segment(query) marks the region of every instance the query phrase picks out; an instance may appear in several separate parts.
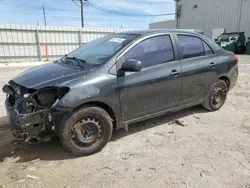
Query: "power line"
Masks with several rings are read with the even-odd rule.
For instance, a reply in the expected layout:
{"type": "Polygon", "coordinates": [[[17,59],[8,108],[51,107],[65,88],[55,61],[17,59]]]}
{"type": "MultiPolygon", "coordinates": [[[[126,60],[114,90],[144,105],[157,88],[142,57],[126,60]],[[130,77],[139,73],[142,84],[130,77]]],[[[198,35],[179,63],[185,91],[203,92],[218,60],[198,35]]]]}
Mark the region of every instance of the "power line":
{"type": "Polygon", "coordinates": [[[111,14],[122,16],[133,17],[139,17],[143,18],[154,17],[168,16],[172,15],[176,15],[176,13],[172,13],[154,14],[142,14],[130,13],[117,11],[109,9],[90,3],[89,2],[88,0],[72,0],[75,4],[81,8],[81,19],[82,27],[84,27],[84,19],[83,10],[83,6],[87,6],[96,10],[111,14]]]}
{"type": "Polygon", "coordinates": [[[72,0],[72,2],[73,2],[78,6],[80,7],[81,5],[76,2],[76,0],[72,0]]]}
{"type": "Polygon", "coordinates": [[[171,13],[155,14],[139,14],[129,13],[116,11],[102,7],[92,4],[88,2],[89,3],[84,4],[87,6],[97,10],[112,14],[114,14],[122,16],[138,17],[156,17],[165,16],[174,15],[177,13],[171,13]]]}

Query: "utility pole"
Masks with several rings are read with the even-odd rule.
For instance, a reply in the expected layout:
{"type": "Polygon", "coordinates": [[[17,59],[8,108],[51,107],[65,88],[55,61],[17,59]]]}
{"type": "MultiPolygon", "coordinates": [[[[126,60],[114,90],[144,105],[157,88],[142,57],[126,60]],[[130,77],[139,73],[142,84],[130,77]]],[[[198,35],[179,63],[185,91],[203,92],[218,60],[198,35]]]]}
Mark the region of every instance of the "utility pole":
{"type": "Polygon", "coordinates": [[[175,17],[176,25],[176,29],[180,28],[179,27],[179,22],[178,24],[179,20],[178,21],[179,13],[179,9],[178,0],[175,0],[176,4],[175,2],[176,6],[176,12],[175,17]]]}
{"type": "Polygon", "coordinates": [[[84,13],[83,4],[84,4],[83,1],[85,0],[80,0],[81,6],[81,17],[82,29],[84,26],[84,13]]]}
{"type": "Polygon", "coordinates": [[[46,19],[46,17],[44,5],[43,4],[43,9],[44,21],[45,26],[47,26],[46,19]]]}
{"type": "Polygon", "coordinates": [[[84,26],[84,3],[88,3],[88,0],[71,0],[78,5],[80,4],[81,12],[81,24],[83,28],[84,26]]]}

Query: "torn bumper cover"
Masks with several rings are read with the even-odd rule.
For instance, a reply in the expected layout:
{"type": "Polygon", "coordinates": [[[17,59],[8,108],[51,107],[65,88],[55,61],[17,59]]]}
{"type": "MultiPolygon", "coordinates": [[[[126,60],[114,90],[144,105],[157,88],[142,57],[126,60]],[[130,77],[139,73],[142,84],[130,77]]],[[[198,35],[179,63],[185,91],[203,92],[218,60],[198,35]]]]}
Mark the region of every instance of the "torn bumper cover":
{"type": "MultiPolygon", "coordinates": [[[[50,113],[43,110],[38,111],[36,112],[24,114],[19,114],[17,110],[7,104],[6,103],[6,110],[9,117],[10,122],[10,126],[12,133],[16,138],[28,140],[33,139],[41,139],[46,136],[50,135],[51,132],[52,134],[54,124],[51,120],[50,122],[49,119],[52,119],[50,113]]],[[[7,103],[7,99],[6,102],[7,103]]]]}
{"type": "Polygon", "coordinates": [[[4,85],[3,90],[7,95],[5,103],[6,109],[10,122],[10,127],[13,134],[16,138],[28,140],[33,139],[41,140],[46,137],[50,136],[51,134],[55,132],[55,126],[60,123],[59,121],[65,112],[66,111],[60,110],[60,111],[54,106],[57,101],[62,95],[57,88],[46,88],[38,91],[25,88],[10,81],[10,85],[4,85]]]}

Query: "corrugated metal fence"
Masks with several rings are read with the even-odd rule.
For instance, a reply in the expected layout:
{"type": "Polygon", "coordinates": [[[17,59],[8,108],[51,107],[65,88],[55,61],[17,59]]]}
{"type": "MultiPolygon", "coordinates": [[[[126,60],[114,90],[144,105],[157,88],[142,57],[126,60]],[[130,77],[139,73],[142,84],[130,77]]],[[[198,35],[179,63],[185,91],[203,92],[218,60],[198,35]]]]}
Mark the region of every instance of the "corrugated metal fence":
{"type": "Polygon", "coordinates": [[[49,60],[53,60],[58,58],[66,54],[75,49],[81,45],[86,43],[92,40],[110,33],[126,31],[131,30],[139,30],[137,29],[129,29],[107,28],[79,28],[71,27],[49,26],[38,26],[16,25],[0,25],[0,62],[9,62],[40,61],[46,59],[46,47],[47,45],[48,56],[49,60]]]}

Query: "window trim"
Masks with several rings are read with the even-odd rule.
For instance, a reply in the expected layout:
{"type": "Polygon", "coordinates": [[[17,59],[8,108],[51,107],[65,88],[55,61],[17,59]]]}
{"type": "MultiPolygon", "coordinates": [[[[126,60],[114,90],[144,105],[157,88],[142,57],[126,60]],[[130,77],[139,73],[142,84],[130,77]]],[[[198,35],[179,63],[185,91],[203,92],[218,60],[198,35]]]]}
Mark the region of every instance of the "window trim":
{"type": "Polygon", "coordinates": [[[205,42],[202,38],[196,35],[188,34],[177,33],[176,36],[178,48],[180,57],[180,60],[195,58],[203,57],[207,56],[205,52],[205,47],[204,49],[203,41],[205,42]],[[201,40],[202,44],[202,45],[204,52],[205,55],[198,56],[194,57],[183,58],[183,55],[180,47],[180,43],[178,37],[178,36],[182,36],[195,37],[201,40]]]}
{"type": "Polygon", "coordinates": [[[143,42],[147,40],[149,40],[155,38],[160,37],[160,38],[162,41],[164,45],[164,42],[162,38],[162,37],[167,36],[169,37],[172,48],[173,54],[173,59],[168,61],[162,62],[151,66],[143,67],[142,70],[145,69],[150,68],[148,67],[152,67],[166,63],[171,62],[176,60],[175,52],[173,42],[170,34],[164,34],[160,35],[152,36],[145,38],[136,44],[123,54],[122,57],[123,57],[137,46],[143,42]]]}
{"type": "MultiPolygon", "coordinates": [[[[119,55],[118,54],[115,61],[116,67],[117,72],[121,67],[121,66],[124,62],[124,55],[128,53],[129,51],[142,42],[151,38],[157,37],[168,36],[169,36],[171,43],[173,51],[173,55],[174,59],[171,61],[167,61],[170,62],[178,60],[178,49],[176,45],[175,44],[175,39],[172,33],[166,32],[162,32],[160,33],[151,33],[147,35],[144,35],[139,38],[131,44],[124,49],[119,55]]],[[[142,70],[150,67],[154,67],[155,66],[150,66],[142,69],[142,70]]],[[[162,63],[160,64],[156,64],[159,65],[164,64],[162,63]]]]}
{"type": "MultiPolygon", "coordinates": [[[[202,43],[205,51],[204,43],[210,48],[213,54],[208,55],[207,53],[206,56],[210,56],[215,54],[214,50],[213,49],[207,42],[202,39],[200,39],[204,42],[202,43]]],[[[206,54],[206,51],[205,52],[206,54]]]]}

